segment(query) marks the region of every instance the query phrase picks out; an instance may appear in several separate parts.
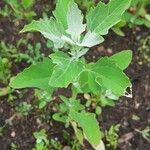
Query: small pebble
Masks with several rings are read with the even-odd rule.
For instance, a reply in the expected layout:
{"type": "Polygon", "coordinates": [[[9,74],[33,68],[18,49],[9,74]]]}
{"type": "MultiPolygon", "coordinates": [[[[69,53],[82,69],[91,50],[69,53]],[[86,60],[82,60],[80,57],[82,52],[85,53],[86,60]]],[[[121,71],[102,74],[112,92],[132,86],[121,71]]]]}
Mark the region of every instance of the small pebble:
{"type": "Polygon", "coordinates": [[[97,48],[98,52],[101,52],[105,50],[106,49],[102,46],[100,46],[97,48]]]}
{"type": "Polygon", "coordinates": [[[3,109],[1,108],[0,107],[0,112],[3,113],[3,109]]]}
{"type": "Polygon", "coordinates": [[[16,135],[16,134],[13,130],[11,133],[11,137],[15,137],[16,135]]]}
{"type": "Polygon", "coordinates": [[[54,141],[58,141],[58,137],[53,138],[56,140],[54,141]]]}
{"type": "Polygon", "coordinates": [[[65,146],[65,148],[64,146],[62,150],[70,150],[72,149],[68,146],[65,146]]]}
{"type": "Polygon", "coordinates": [[[112,54],[113,52],[111,48],[108,48],[107,50],[108,54],[112,54]]]}
{"type": "Polygon", "coordinates": [[[20,23],[18,22],[20,21],[17,21],[13,24],[17,27],[18,27],[20,23]]]}
{"type": "Polygon", "coordinates": [[[140,103],[136,103],[135,105],[135,109],[138,109],[140,105],[140,103]]]}
{"type": "Polygon", "coordinates": [[[87,100],[91,99],[90,98],[90,95],[88,94],[84,94],[84,98],[87,100]]]}
{"type": "Polygon", "coordinates": [[[124,120],[123,125],[125,127],[129,126],[129,124],[126,120],[125,122],[124,120]]]}

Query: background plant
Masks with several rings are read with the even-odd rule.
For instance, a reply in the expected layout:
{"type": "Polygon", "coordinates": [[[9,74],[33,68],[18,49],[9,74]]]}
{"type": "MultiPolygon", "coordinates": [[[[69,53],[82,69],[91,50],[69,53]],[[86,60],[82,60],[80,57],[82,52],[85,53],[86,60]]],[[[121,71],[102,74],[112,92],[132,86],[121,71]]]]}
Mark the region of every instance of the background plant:
{"type": "Polygon", "coordinates": [[[83,0],[85,1],[79,0],[75,0],[75,1],[79,6],[81,9],[87,12],[90,11],[91,7],[94,7],[95,5],[95,1],[93,0],[83,0]]]}
{"type": "Polygon", "coordinates": [[[17,75],[15,79],[10,83],[10,87],[17,88],[35,87],[46,91],[52,94],[57,88],[66,88],[71,85],[72,97],[65,97],[61,95],[59,96],[62,101],[59,106],[61,110],[52,117],[56,120],[65,123],[66,128],[67,126],[72,125],[76,135],[81,144],[83,145],[83,138],[87,139],[92,146],[96,149],[104,148],[102,140],[102,133],[99,128],[99,125],[96,119],[96,115],[93,113],[87,112],[84,105],[80,103],[80,101],[77,97],[78,93],[88,93],[94,97],[96,103],[101,107],[102,101],[106,102],[110,100],[115,101],[122,95],[128,95],[126,88],[131,86],[130,80],[123,71],[125,70],[131,61],[132,53],[128,50],[121,52],[110,57],[105,57],[101,58],[95,63],[88,63],[83,57],[90,48],[103,42],[104,40],[103,36],[107,34],[110,28],[120,21],[124,12],[130,5],[130,0],[113,0],[106,4],[101,2],[86,15],[86,24],[82,23],[84,18],[76,3],[72,0],[59,0],[53,13],[54,16],[49,19],[41,19],[38,21],[34,21],[30,24],[25,26],[22,32],[33,31],[41,32],[44,36],[53,42],[55,48],[60,49],[65,48],[66,53],[62,51],[56,51],[47,58],[44,58],[43,62],[32,65],[21,73],[17,75]]]}
{"type": "Polygon", "coordinates": [[[34,3],[34,0],[4,0],[6,4],[3,9],[3,10],[0,11],[0,13],[2,16],[6,16],[8,17],[13,14],[14,18],[14,21],[19,21],[17,20],[25,19],[30,22],[33,18],[35,15],[36,17],[36,13],[33,11],[31,9],[34,3]]]}
{"type": "Polygon", "coordinates": [[[147,10],[148,9],[146,8],[150,6],[150,1],[148,0],[132,0],[131,3],[130,7],[124,14],[121,21],[116,25],[112,28],[114,32],[115,32],[119,35],[124,36],[124,34],[122,30],[120,29],[123,27],[126,25],[127,25],[131,28],[136,26],[140,26],[142,25],[148,28],[150,28],[150,14],[148,14],[147,10]]]}
{"type": "Polygon", "coordinates": [[[111,149],[116,149],[117,148],[119,136],[118,133],[120,126],[119,124],[115,125],[112,125],[109,130],[105,132],[106,136],[106,141],[108,142],[107,146],[113,148],[111,149]]]}
{"type": "Polygon", "coordinates": [[[31,110],[32,108],[31,104],[28,104],[27,102],[23,102],[21,103],[16,107],[16,111],[22,115],[27,116],[31,110]]]}

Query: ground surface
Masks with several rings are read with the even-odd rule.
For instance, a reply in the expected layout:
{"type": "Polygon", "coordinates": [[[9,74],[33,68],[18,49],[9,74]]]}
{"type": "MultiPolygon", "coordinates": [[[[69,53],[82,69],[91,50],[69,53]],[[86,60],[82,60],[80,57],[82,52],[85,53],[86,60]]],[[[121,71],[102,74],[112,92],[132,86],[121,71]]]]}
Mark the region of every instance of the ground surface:
{"type": "MultiPolygon", "coordinates": [[[[95,47],[90,50],[86,56],[86,58],[89,62],[96,61],[99,57],[107,55],[111,55],[122,50],[127,49],[131,49],[133,52],[133,59],[132,63],[126,71],[130,78],[132,82],[133,86],[133,98],[128,98],[122,97],[117,105],[113,108],[105,108],[101,116],[98,117],[99,122],[103,130],[107,129],[113,124],[121,124],[121,127],[119,133],[120,138],[119,143],[118,150],[150,150],[150,140],[145,140],[135,129],[141,130],[145,128],[150,125],[150,63],[143,58],[143,53],[139,52],[138,50],[140,46],[140,40],[145,38],[150,35],[150,30],[143,27],[131,29],[125,28],[124,30],[126,37],[120,37],[111,31],[106,38],[105,42],[100,45],[95,47]],[[137,120],[133,119],[133,115],[137,116],[141,119],[137,120]]],[[[10,145],[13,141],[17,146],[18,150],[32,150],[35,141],[32,133],[42,128],[46,129],[46,130],[50,137],[57,138],[60,140],[63,145],[67,145],[67,141],[63,140],[62,131],[64,128],[62,124],[55,122],[50,119],[53,112],[53,103],[51,103],[44,112],[34,109],[31,112],[27,117],[15,117],[11,125],[7,125],[4,129],[3,134],[0,138],[0,150],[10,150],[10,145]],[[46,113],[46,117],[42,123],[38,121],[39,116],[45,116],[46,113]]],[[[31,42],[41,41],[42,45],[44,45],[46,40],[42,38],[40,34],[26,34],[22,35],[18,33],[25,23],[24,21],[17,22],[13,22],[7,17],[0,17],[0,39],[10,44],[14,44],[17,40],[23,36],[25,38],[30,38],[31,42]]],[[[30,90],[22,90],[21,97],[17,96],[17,92],[13,93],[18,98],[11,104],[7,102],[9,96],[0,97],[0,126],[3,126],[7,120],[15,114],[15,106],[22,101],[26,101],[33,104],[34,92],[31,88],[30,90]]],[[[25,62],[21,62],[17,63],[13,62],[13,66],[11,70],[12,75],[15,75],[29,65],[25,62]]],[[[38,14],[38,19],[41,15],[42,7],[48,2],[46,1],[39,1],[34,8],[38,14]]],[[[55,93],[56,99],[60,93],[69,94],[69,92],[65,90],[61,90],[55,93]]],[[[43,52],[47,54],[52,51],[44,46],[43,46],[43,52]]],[[[83,149],[92,150],[89,146],[83,148],[83,149]]],[[[51,1],[48,3],[52,6],[49,10],[53,9],[51,1]]],[[[4,3],[0,2],[0,7],[2,7],[4,3]]],[[[0,87],[4,87],[4,84],[0,83],[0,87]]],[[[70,133],[73,130],[68,129],[70,133]]]]}

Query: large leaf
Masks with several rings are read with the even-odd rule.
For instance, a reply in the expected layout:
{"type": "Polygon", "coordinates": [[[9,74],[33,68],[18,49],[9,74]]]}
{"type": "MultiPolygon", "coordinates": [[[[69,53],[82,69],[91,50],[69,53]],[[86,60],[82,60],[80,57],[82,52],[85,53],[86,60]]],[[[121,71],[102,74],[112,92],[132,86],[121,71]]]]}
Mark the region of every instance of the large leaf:
{"type": "Polygon", "coordinates": [[[78,77],[82,70],[82,63],[77,60],[74,60],[76,59],[70,57],[66,54],[60,51],[57,52],[51,55],[50,56],[53,61],[53,62],[57,64],[54,68],[54,70],[50,79],[49,84],[50,85],[56,87],[66,87],[71,83],[78,77]]]}
{"type": "Polygon", "coordinates": [[[57,21],[53,18],[48,19],[50,20],[44,19],[46,20],[41,19],[38,21],[31,21],[33,22],[29,24],[24,26],[24,28],[20,31],[22,32],[33,31],[37,31],[44,35],[47,38],[54,42],[54,46],[57,48],[62,48],[64,44],[64,42],[61,38],[61,37],[64,32],[63,26],[60,23],[56,22],[57,21]]]}
{"type": "Polygon", "coordinates": [[[53,68],[54,66],[50,59],[46,58],[45,58],[43,62],[39,63],[38,63],[35,65],[31,65],[30,67],[26,69],[15,77],[15,79],[11,81],[10,85],[12,88],[21,89],[19,88],[33,87],[42,89],[47,90],[48,90],[48,91],[52,89],[53,88],[48,85],[48,84],[50,77],[52,73],[53,68]]]}
{"type": "Polygon", "coordinates": [[[95,63],[90,71],[94,74],[92,75],[95,76],[95,81],[100,85],[108,90],[110,90],[117,96],[125,95],[124,94],[125,92],[127,87],[131,86],[130,80],[129,79],[122,71],[113,61],[109,60],[109,58],[105,57],[95,63]]]}
{"type": "Polygon", "coordinates": [[[96,119],[96,118],[95,114],[91,113],[81,112],[82,113],[77,112],[72,109],[73,110],[70,110],[69,114],[70,118],[77,122],[81,128],[82,128],[85,135],[87,139],[90,143],[91,144],[94,146],[95,145],[99,145],[99,144],[101,140],[101,134],[98,123],[96,119]]]}
{"type": "Polygon", "coordinates": [[[112,0],[107,4],[103,4],[105,3],[99,2],[99,4],[95,8],[91,10],[87,16],[87,26],[88,30],[93,31],[102,35],[103,35],[107,34],[109,29],[120,21],[122,17],[122,15],[125,11],[130,5],[130,1],[132,0],[112,0]]]}
{"type": "Polygon", "coordinates": [[[131,85],[130,81],[126,75],[123,72],[116,64],[116,62],[112,61],[110,58],[106,57],[104,57],[94,64],[89,64],[80,75],[79,81],[80,85],[80,89],[84,92],[91,92],[96,94],[100,92],[102,88],[108,90],[112,91],[116,96],[120,96],[124,94],[126,90],[126,88],[130,86],[131,85]]]}
{"type": "Polygon", "coordinates": [[[131,62],[132,58],[132,51],[130,50],[125,50],[123,51],[118,53],[110,57],[110,60],[114,61],[119,68],[123,70],[127,68],[131,62]]]}
{"type": "Polygon", "coordinates": [[[68,26],[67,21],[67,15],[69,7],[70,0],[58,0],[57,3],[55,11],[53,13],[57,21],[61,23],[63,25],[64,29],[67,29],[68,26]]]}
{"type": "Polygon", "coordinates": [[[68,27],[67,31],[71,36],[73,40],[78,41],[80,40],[80,34],[85,31],[86,25],[83,24],[83,16],[76,3],[72,0],[70,0],[69,9],[68,14],[67,12],[67,17],[68,27]]]}

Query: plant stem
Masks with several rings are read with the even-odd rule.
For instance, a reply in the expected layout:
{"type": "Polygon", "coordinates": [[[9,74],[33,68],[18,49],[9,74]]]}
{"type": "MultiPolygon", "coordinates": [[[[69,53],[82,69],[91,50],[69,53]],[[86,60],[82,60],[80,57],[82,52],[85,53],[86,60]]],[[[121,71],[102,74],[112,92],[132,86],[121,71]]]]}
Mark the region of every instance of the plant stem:
{"type": "Polygon", "coordinates": [[[78,92],[77,94],[77,90],[72,84],[72,89],[71,87],[72,91],[72,99],[76,99],[78,92]]]}

